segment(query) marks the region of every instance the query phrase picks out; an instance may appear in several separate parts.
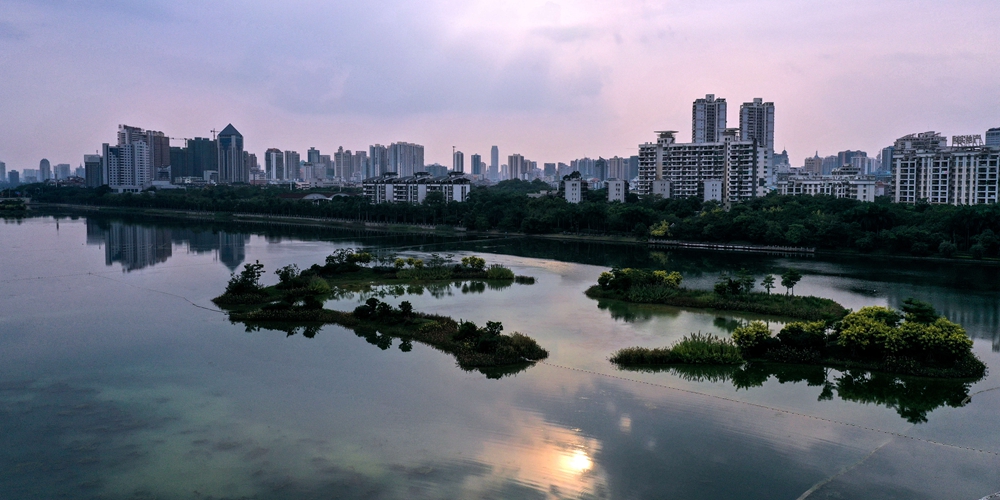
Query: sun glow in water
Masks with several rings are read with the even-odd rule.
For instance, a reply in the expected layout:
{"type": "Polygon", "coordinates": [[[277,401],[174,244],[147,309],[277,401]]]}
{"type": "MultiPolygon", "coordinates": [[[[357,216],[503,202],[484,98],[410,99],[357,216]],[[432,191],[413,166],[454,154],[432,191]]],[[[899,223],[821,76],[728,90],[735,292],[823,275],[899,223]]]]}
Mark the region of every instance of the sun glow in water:
{"type": "Polygon", "coordinates": [[[593,460],[583,450],[577,449],[560,456],[560,461],[561,469],[569,473],[578,474],[582,474],[593,468],[593,460]]]}

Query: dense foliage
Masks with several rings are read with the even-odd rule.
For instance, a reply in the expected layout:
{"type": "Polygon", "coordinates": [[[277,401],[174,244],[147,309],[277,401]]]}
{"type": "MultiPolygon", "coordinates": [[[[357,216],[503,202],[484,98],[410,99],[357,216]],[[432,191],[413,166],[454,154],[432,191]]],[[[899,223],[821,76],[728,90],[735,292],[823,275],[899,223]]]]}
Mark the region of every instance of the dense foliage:
{"type": "Polygon", "coordinates": [[[289,191],[274,187],[220,186],[189,190],[165,190],[131,194],[111,194],[106,188],[90,189],[34,185],[22,186],[19,191],[32,197],[34,201],[123,207],[154,208],[339,218],[392,223],[412,223],[461,226],[472,230],[494,230],[532,234],[564,232],[626,235],[709,242],[746,242],[758,244],[817,247],[821,249],[948,257],[965,254],[975,258],[996,257],[1000,252],[1000,208],[996,205],[957,206],[920,204],[894,204],[883,198],[873,203],[822,196],[780,196],[774,193],[724,210],[719,204],[694,199],[639,199],[632,194],[627,203],[607,203],[605,190],[588,191],[585,201],[573,205],[560,198],[548,196],[529,198],[526,194],[551,188],[543,182],[504,181],[491,188],[474,188],[466,203],[447,203],[439,196],[429,196],[424,204],[371,204],[362,196],[344,196],[318,204],[280,197],[289,191]]]}
{"type": "Polygon", "coordinates": [[[634,347],[620,349],[611,356],[610,361],[621,366],[676,364],[706,364],[715,365],[742,364],[744,361],[737,346],[729,339],[720,338],[712,335],[697,333],[693,333],[676,342],[668,348],[650,348],[634,347]]]}
{"type": "MultiPolygon", "coordinates": [[[[755,278],[746,271],[741,271],[734,277],[723,275],[712,291],[682,288],[683,277],[680,273],[660,270],[652,271],[629,268],[614,268],[609,272],[602,273],[598,279],[598,285],[589,288],[586,293],[593,298],[606,298],[638,303],[656,303],[676,306],[747,312],[811,320],[837,321],[849,312],[831,299],[808,296],[804,297],[770,294],[768,276],[773,286],[773,277],[767,275],[761,285],[768,289],[767,293],[754,292],[755,278]]],[[[782,275],[795,279],[787,283],[790,291],[802,276],[797,271],[789,270],[782,275]]]]}
{"type": "Polygon", "coordinates": [[[783,362],[840,364],[904,374],[966,378],[976,378],[984,376],[986,367],[971,351],[973,343],[961,326],[938,315],[930,305],[909,299],[902,314],[887,307],[866,307],[849,314],[830,328],[823,322],[789,323],[775,337],[764,322],[754,321],[733,331],[733,340],[745,357],[783,362]]]}

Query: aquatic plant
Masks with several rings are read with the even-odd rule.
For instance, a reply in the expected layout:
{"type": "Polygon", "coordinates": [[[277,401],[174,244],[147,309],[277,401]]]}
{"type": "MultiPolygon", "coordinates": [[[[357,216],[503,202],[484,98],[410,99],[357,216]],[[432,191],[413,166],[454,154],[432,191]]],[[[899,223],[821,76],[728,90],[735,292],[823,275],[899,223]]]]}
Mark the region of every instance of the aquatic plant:
{"type": "Polygon", "coordinates": [[[610,361],[618,365],[658,365],[683,364],[738,365],[744,362],[739,349],[730,339],[726,339],[707,334],[692,333],[667,348],[653,348],[633,347],[620,349],[611,356],[610,361]]]}

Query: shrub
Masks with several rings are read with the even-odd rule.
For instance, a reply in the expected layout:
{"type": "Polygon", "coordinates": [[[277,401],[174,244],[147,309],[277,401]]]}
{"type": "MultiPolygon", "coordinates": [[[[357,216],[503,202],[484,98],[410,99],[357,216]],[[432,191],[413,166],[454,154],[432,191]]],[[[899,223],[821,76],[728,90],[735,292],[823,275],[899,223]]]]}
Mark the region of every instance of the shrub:
{"type": "Polygon", "coordinates": [[[683,280],[683,276],[678,272],[674,271],[669,273],[667,271],[659,270],[653,272],[654,277],[662,284],[670,288],[679,288],[683,280]]]}
{"type": "Polygon", "coordinates": [[[294,264],[290,264],[276,270],[275,269],[275,274],[278,274],[279,282],[283,284],[287,284],[299,277],[300,273],[298,266],[294,264]]]}
{"type": "Polygon", "coordinates": [[[957,251],[957,247],[954,243],[947,241],[942,241],[938,248],[938,252],[944,257],[952,257],[957,251]]]}
{"type": "Polygon", "coordinates": [[[528,360],[540,360],[548,357],[548,353],[545,349],[540,347],[535,340],[518,332],[514,332],[509,337],[509,344],[513,349],[516,354],[528,360]]]}
{"type": "Polygon", "coordinates": [[[634,347],[621,349],[612,355],[610,359],[613,363],[621,365],[651,365],[674,364],[741,364],[743,359],[736,345],[729,339],[720,338],[709,334],[693,333],[676,342],[670,348],[648,348],[634,347]]]}
{"type": "Polygon", "coordinates": [[[482,271],[485,269],[486,263],[484,259],[474,256],[463,257],[461,261],[462,266],[474,271],[482,271]]]}
{"type": "Polygon", "coordinates": [[[746,325],[736,328],[732,335],[732,340],[745,356],[756,357],[761,355],[765,352],[772,342],[771,332],[766,324],[761,321],[752,321],[746,325]]]}
{"type": "Polygon", "coordinates": [[[307,287],[308,291],[313,294],[327,294],[331,292],[331,288],[329,284],[324,279],[317,277],[313,277],[310,281],[307,287]]]}
{"type": "Polygon", "coordinates": [[[245,264],[244,268],[239,275],[232,273],[226,289],[226,294],[246,294],[259,293],[262,287],[259,280],[263,273],[263,265],[256,260],[254,264],[245,264]]]}
{"type": "Polygon", "coordinates": [[[794,349],[811,350],[821,350],[825,346],[826,340],[826,324],[820,321],[818,322],[795,322],[787,324],[777,335],[777,339],[784,345],[794,349]]]}
{"type": "Polygon", "coordinates": [[[986,249],[984,245],[978,244],[972,245],[969,249],[970,253],[973,258],[977,260],[981,260],[984,256],[986,249]]]}
{"type": "Polygon", "coordinates": [[[499,264],[492,264],[486,271],[486,278],[494,280],[513,280],[515,277],[513,271],[499,264]]]}

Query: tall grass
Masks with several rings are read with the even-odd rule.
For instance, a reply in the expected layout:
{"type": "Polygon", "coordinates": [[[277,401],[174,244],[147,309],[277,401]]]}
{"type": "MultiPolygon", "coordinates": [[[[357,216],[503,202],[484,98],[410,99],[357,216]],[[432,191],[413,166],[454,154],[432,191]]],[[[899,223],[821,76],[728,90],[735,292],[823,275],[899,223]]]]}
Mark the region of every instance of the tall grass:
{"type": "Polygon", "coordinates": [[[633,347],[620,349],[611,356],[610,361],[616,364],[624,366],[646,365],[693,364],[734,365],[743,363],[743,359],[736,345],[730,340],[699,332],[690,334],[666,348],[651,348],[633,347]]]}

